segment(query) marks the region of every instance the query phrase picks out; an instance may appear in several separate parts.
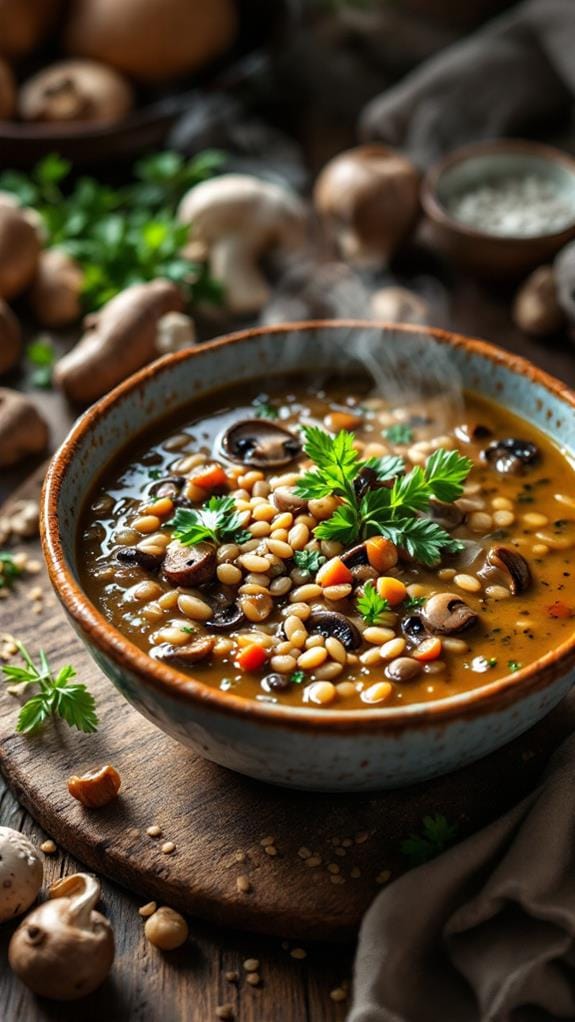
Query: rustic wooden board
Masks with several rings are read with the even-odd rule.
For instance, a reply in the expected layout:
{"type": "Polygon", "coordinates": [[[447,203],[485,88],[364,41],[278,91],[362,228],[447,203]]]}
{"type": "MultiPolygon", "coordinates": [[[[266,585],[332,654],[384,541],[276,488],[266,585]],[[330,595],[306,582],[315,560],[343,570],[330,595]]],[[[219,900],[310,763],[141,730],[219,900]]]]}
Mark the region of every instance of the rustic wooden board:
{"type": "MultiPolygon", "coordinates": [[[[80,735],[61,722],[49,723],[39,736],[20,736],[13,732],[19,705],[3,688],[0,694],[0,766],[18,799],[58,844],[99,874],[105,875],[136,892],[220,924],[287,937],[339,940],[351,937],[378,888],[378,877],[388,869],[395,875],[404,865],[400,852],[401,839],[418,828],[425,813],[442,812],[466,833],[482,825],[531,788],[553,748],[575,725],[575,700],[568,701],[535,729],[500,752],[463,771],[418,787],[369,796],[322,796],[286,791],[237,776],[190,753],[137,714],[98,670],[67,623],[44,573],[20,584],[0,606],[0,633],[11,633],[25,642],[34,654],[42,645],[54,666],[71,662],[96,696],[101,723],[96,735],[80,735]],[[88,812],[69,796],[65,782],[70,774],[110,761],[123,777],[121,797],[106,809],[88,812]],[[43,611],[36,615],[29,593],[38,584],[44,590],[43,611]],[[321,864],[310,868],[297,853],[303,845],[321,858],[321,864]],[[260,842],[273,835],[278,854],[270,857],[260,842]],[[149,838],[145,829],[155,822],[163,829],[161,839],[149,838]],[[252,890],[241,894],[236,883],[238,876],[248,876],[252,890]],[[174,841],[177,850],[169,856],[161,852],[162,841],[174,841]],[[333,839],[352,839],[351,847],[334,844],[333,839]],[[329,864],[340,868],[335,884],[329,864]],[[356,835],[369,836],[356,843],[356,835]]],[[[37,477],[24,486],[24,494],[37,493],[37,477]]],[[[27,545],[31,557],[39,553],[37,541],[27,545]]]]}

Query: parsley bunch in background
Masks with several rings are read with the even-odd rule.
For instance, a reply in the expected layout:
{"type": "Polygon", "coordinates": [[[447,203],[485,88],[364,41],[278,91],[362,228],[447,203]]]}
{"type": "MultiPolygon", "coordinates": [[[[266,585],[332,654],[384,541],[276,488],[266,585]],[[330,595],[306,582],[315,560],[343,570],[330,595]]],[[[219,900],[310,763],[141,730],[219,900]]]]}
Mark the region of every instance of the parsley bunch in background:
{"type": "Polygon", "coordinates": [[[425,467],[416,466],[404,473],[404,461],[395,455],[361,461],[355,446],[355,435],[347,431],[340,431],[335,437],[317,427],[306,427],[304,451],[317,466],[303,475],[296,485],[297,493],[307,499],[316,499],[336,494],[342,501],[330,518],[320,523],[313,532],[318,539],[335,540],[347,546],[379,533],[405,549],[415,560],[428,565],[435,564],[443,552],[456,552],[463,547],[434,521],[420,516],[426,512],[432,499],[450,503],[462,495],[464,482],[472,467],[471,461],[456,451],[437,450],[430,456],[425,467]],[[375,481],[392,485],[371,487],[361,495],[363,488],[355,485],[366,470],[375,474],[375,481]]]}
{"type": "Polygon", "coordinates": [[[177,153],[166,151],[140,160],[134,167],[134,182],[117,190],[88,177],[81,177],[67,188],[72,165],[54,153],[45,157],[30,176],[11,170],[0,174],[0,189],[14,193],[23,205],[31,206],[38,211],[43,220],[49,245],[62,248],[78,261],[85,274],[84,303],[86,311],[95,311],[129,285],[163,277],[181,286],[191,302],[221,303],[221,289],[209,276],[204,264],[184,259],[180,252],[188,239],[189,228],[176,220],[176,207],[186,191],[210,177],[222,167],[225,156],[214,150],[207,150],[188,161],[177,153]]]}

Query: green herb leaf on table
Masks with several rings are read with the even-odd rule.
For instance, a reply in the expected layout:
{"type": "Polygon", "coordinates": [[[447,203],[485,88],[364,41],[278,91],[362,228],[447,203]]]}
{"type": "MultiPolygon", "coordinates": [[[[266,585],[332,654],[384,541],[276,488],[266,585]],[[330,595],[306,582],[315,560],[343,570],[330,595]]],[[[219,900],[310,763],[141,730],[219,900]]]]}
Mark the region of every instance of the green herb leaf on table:
{"type": "Polygon", "coordinates": [[[76,670],[70,665],[63,666],[55,675],[50,667],[44,650],[40,650],[38,658],[39,666],[35,665],[26,647],[22,643],[17,643],[19,653],[24,662],[24,668],[10,664],[1,666],[6,680],[20,691],[24,691],[29,685],[39,685],[40,691],[27,700],[22,707],[18,719],[16,730],[21,733],[33,733],[51,716],[61,717],[70,726],[87,733],[95,732],[99,723],[94,698],[84,684],[72,681],[76,676],[76,670]]]}
{"type": "Polygon", "coordinates": [[[30,375],[30,381],[33,386],[42,389],[49,389],[52,385],[53,370],[56,359],[56,352],[52,341],[47,335],[40,335],[26,347],[26,360],[31,370],[30,375]]]}
{"type": "Polygon", "coordinates": [[[184,546],[192,546],[206,541],[215,543],[232,542],[242,543],[252,538],[251,534],[242,528],[241,515],[237,509],[233,497],[227,496],[213,496],[201,507],[196,509],[178,508],[174,516],[168,523],[173,532],[174,537],[184,546]]]}
{"type": "Polygon", "coordinates": [[[389,601],[379,595],[372,581],[368,581],[363,588],[363,593],[359,595],[356,601],[357,610],[369,625],[375,625],[379,623],[382,615],[390,609],[389,601]]]}
{"type": "Polygon", "coordinates": [[[413,429],[406,423],[394,423],[383,430],[383,436],[393,444],[403,445],[407,445],[411,443],[413,439],[413,429]]]}
{"type": "Polygon", "coordinates": [[[222,304],[222,287],[210,277],[206,264],[187,260],[181,253],[189,237],[189,227],[180,223],[176,217],[177,205],[187,190],[220,170],[225,158],[224,154],[207,149],[190,160],[169,151],[147,157],[136,164],[134,182],[120,189],[112,189],[91,178],[83,177],[68,185],[71,164],[54,154],[44,157],[29,176],[9,170],[0,175],[0,189],[10,191],[24,204],[34,206],[44,222],[48,245],[61,247],[77,260],[84,273],[83,301],[86,311],[95,311],[130,284],[146,282],[160,276],[171,280],[182,287],[191,302],[222,304]]]}
{"type": "Polygon", "coordinates": [[[294,551],[294,564],[303,572],[315,575],[321,566],[326,561],[326,557],[318,551],[306,549],[294,551]]]}
{"type": "Polygon", "coordinates": [[[402,854],[406,857],[411,867],[416,867],[435,858],[455,842],[458,832],[458,826],[450,824],[444,815],[436,814],[436,815],[423,817],[421,834],[412,834],[402,842],[401,847],[402,854]]]}
{"type": "Polygon", "coordinates": [[[18,577],[22,575],[22,568],[16,562],[12,554],[8,551],[0,550],[0,589],[11,588],[18,577]]]}

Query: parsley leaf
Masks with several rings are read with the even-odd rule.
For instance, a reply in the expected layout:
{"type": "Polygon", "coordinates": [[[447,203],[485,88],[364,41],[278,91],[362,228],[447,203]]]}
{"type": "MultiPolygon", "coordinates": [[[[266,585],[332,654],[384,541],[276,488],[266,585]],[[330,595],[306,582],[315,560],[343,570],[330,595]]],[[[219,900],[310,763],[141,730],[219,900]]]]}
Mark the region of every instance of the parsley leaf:
{"type": "Polygon", "coordinates": [[[426,598],[422,596],[416,597],[408,596],[404,603],[404,610],[412,610],[416,609],[420,607],[426,602],[426,598]]]}
{"type": "Polygon", "coordinates": [[[56,359],[56,352],[52,341],[47,335],[40,335],[26,347],[26,359],[31,368],[30,381],[33,386],[42,389],[49,389],[52,385],[52,377],[53,369],[56,359]]]}
{"type": "Polygon", "coordinates": [[[392,443],[400,445],[406,445],[411,443],[413,439],[413,429],[406,423],[395,423],[383,430],[383,436],[392,443]]]}
{"type": "Polygon", "coordinates": [[[402,854],[407,858],[411,867],[418,866],[436,857],[454,842],[457,836],[458,830],[457,826],[449,823],[445,816],[436,813],[436,815],[423,817],[421,834],[412,834],[402,842],[401,847],[402,854]]]}
{"type": "Polygon", "coordinates": [[[455,500],[463,491],[463,483],[472,467],[471,461],[457,452],[439,449],[429,458],[425,467],[415,466],[405,474],[403,459],[393,456],[362,462],[355,447],[354,434],[344,430],[333,436],[317,427],[304,427],[305,442],[304,451],[317,466],[304,474],[296,485],[296,492],[307,499],[316,499],[331,495],[340,496],[341,502],[329,519],[322,521],[314,530],[316,538],[337,541],[347,545],[380,533],[405,550],[419,562],[430,565],[435,564],[443,551],[456,552],[463,546],[435,522],[418,516],[426,512],[433,498],[447,502],[455,500]],[[353,484],[367,466],[376,471],[380,481],[394,481],[391,487],[371,488],[360,497],[353,484]]]}
{"type": "Polygon", "coordinates": [[[12,554],[8,551],[0,551],[0,589],[9,588],[13,586],[15,579],[22,574],[22,568],[16,563],[12,554]]]}
{"type": "Polygon", "coordinates": [[[372,581],[368,581],[363,588],[363,593],[359,595],[356,601],[357,610],[369,625],[375,625],[380,621],[381,615],[390,609],[388,600],[379,595],[372,581]]]}
{"type": "Polygon", "coordinates": [[[253,403],[256,417],[265,418],[272,420],[275,420],[279,418],[279,410],[263,396],[257,398],[253,403]]]}
{"type": "Polygon", "coordinates": [[[315,574],[326,560],[326,557],[319,552],[314,550],[305,549],[303,550],[298,550],[294,552],[294,561],[296,565],[300,570],[309,574],[315,574]]]}
{"type": "Polygon", "coordinates": [[[85,685],[71,680],[77,675],[75,669],[70,665],[65,665],[55,676],[50,668],[44,649],[39,652],[39,668],[34,664],[30,655],[22,643],[17,643],[18,650],[26,666],[2,665],[2,671],[6,679],[23,691],[30,685],[39,685],[40,691],[25,702],[21,709],[16,726],[17,733],[31,733],[39,729],[49,716],[57,716],[65,720],[68,725],[86,733],[95,732],[99,723],[94,698],[85,685]]]}
{"type": "Polygon", "coordinates": [[[184,546],[192,546],[206,541],[215,543],[232,542],[242,543],[252,538],[251,534],[242,528],[240,512],[237,510],[233,496],[213,496],[199,509],[178,508],[168,524],[172,529],[174,537],[184,546]]]}
{"type": "Polygon", "coordinates": [[[522,665],[520,662],[513,660],[508,660],[508,668],[511,673],[514,673],[522,669],[522,665]]]}
{"type": "Polygon", "coordinates": [[[305,672],[301,670],[295,670],[290,676],[290,681],[295,684],[302,684],[305,679],[305,672]]]}

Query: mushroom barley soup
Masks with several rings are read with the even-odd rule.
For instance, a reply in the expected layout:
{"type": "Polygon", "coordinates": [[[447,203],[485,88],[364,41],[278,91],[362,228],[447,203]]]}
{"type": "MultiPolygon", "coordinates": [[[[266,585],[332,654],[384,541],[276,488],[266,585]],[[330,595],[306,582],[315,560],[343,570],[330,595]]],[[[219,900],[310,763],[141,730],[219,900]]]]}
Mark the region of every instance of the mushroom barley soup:
{"type": "Polygon", "coordinates": [[[326,382],[321,389],[289,379],[258,389],[258,382],[211,395],[194,407],[195,420],[176,423],[138,442],[109,468],[89,499],[79,538],[84,589],[106,619],[153,658],[224,692],[283,705],[362,709],[436,700],[489,683],[532,662],[570,636],[574,629],[575,479],[570,462],[544,435],[500,407],[470,394],[450,426],[436,404],[392,408],[360,382],[326,382]]]}

